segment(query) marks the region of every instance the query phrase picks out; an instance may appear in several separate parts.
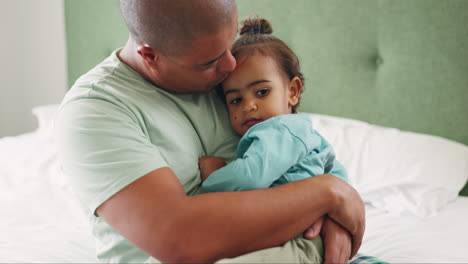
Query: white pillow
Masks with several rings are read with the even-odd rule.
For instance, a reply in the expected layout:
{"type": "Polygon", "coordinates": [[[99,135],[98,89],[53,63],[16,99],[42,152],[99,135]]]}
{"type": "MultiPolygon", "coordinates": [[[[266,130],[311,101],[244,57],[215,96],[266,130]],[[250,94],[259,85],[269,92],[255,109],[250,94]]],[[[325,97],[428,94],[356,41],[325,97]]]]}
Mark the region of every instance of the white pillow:
{"type": "MultiPolygon", "coordinates": [[[[372,125],[362,121],[316,114],[310,114],[314,128],[324,136],[334,148],[338,159],[347,169],[349,176],[349,181],[359,192],[365,202],[397,215],[407,214],[424,217],[433,215],[449,202],[455,199],[468,180],[468,146],[439,137],[372,125]]],[[[53,140],[53,120],[59,104],[52,104],[35,107],[32,111],[37,118],[39,124],[38,131],[46,141],[53,140]]]]}
{"type": "Polygon", "coordinates": [[[53,125],[56,111],[58,110],[59,106],[59,104],[49,104],[47,105],[43,105],[35,107],[32,110],[32,114],[37,118],[38,122],[38,127],[37,131],[45,138],[49,139],[53,138],[52,133],[53,135],[53,125]]]}
{"type": "Polygon", "coordinates": [[[327,139],[334,148],[338,159],[345,166],[348,171],[350,183],[358,190],[365,202],[386,210],[390,213],[397,215],[409,215],[421,217],[432,216],[449,202],[457,198],[459,192],[468,181],[468,146],[444,138],[372,125],[361,121],[315,114],[311,114],[313,127],[327,139]]]}

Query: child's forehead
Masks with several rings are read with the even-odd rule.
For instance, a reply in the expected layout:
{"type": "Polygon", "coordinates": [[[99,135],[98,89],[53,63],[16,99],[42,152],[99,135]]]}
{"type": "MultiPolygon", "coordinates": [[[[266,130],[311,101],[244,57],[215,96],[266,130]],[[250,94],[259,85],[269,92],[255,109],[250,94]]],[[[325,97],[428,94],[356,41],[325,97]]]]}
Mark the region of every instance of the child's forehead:
{"type": "Polygon", "coordinates": [[[243,76],[259,74],[266,75],[276,75],[288,79],[288,73],[284,69],[281,64],[281,63],[277,57],[271,54],[265,54],[261,52],[256,52],[254,53],[241,55],[238,57],[236,57],[237,64],[236,68],[231,74],[243,76]]]}
{"type": "Polygon", "coordinates": [[[273,67],[278,68],[276,69],[280,70],[280,68],[276,59],[273,55],[263,54],[259,52],[254,52],[256,53],[247,54],[243,54],[235,57],[236,59],[237,65],[233,72],[234,73],[239,69],[245,67],[253,68],[258,69],[267,69],[273,67]]]}
{"type": "Polygon", "coordinates": [[[262,54],[257,52],[258,53],[236,56],[237,64],[236,68],[221,85],[223,93],[227,91],[237,92],[251,88],[255,84],[268,82],[271,83],[282,83],[288,80],[287,74],[283,72],[281,68],[278,65],[275,59],[271,56],[262,54]]]}

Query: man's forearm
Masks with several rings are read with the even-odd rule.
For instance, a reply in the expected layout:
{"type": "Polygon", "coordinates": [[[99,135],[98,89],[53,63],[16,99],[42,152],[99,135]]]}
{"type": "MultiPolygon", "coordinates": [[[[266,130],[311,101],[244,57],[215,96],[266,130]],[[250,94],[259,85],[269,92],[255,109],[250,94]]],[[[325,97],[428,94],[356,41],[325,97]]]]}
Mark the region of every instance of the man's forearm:
{"type": "Polygon", "coordinates": [[[363,233],[363,205],[356,191],[346,183],[331,175],[321,175],[267,189],[239,192],[211,193],[191,197],[186,195],[182,185],[170,168],[164,167],[151,172],[132,183],[111,197],[97,208],[97,214],[101,217],[118,232],[138,247],[157,259],[164,262],[207,262],[240,255],[249,252],[282,244],[305,230],[322,215],[327,214],[350,232],[353,239],[353,249],[359,248],[363,233]]]}
{"type": "Polygon", "coordinates": [[[254,191],[217,193],[206,194],[190,197],[185,205],[181,205],[181,216],[173,220],[174,238],[176,243],[183,241],[182,246],[188,251],[184,255],[194,259],[181,259],[181,261],[214,261],[225,258],[238,256],[249,252],[279,245],[289,240],[305,230],[313,222],[333,207],[335,202],[335,198],[330,190],[331,186],[327,183],[329,175],[323,175],[311,180],[299,181],[273,188],[254,191]]]}

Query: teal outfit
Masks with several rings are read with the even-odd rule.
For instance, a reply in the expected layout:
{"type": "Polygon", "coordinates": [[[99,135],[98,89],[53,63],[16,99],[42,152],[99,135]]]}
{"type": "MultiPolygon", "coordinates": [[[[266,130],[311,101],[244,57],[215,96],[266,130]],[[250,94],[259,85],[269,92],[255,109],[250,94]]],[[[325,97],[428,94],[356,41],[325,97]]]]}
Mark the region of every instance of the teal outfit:
{"type": "Polygon", "coordinates": [[[274,117],[251,127],[241,139],[237,148],[235,160],[224,167],[212,173],[202,184],[203,189],[208,192],[223,191],[237,191],[266,188],[323,174],[332,174],[347,182],[347,174],[345,169],[337,160],[332,146],[313,128],[310,118],[304,114],[288,114],[274,117]]]}

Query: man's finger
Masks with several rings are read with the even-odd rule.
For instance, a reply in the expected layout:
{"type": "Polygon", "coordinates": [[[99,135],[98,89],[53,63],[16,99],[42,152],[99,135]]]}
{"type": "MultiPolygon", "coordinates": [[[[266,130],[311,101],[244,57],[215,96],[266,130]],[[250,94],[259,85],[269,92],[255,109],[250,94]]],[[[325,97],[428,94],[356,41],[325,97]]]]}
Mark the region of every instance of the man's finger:
{"type": "Polygon", "coordinates": [[[322,229],[324,217],[321,217],[312,224],[304,233],[304,238],[309,239],[313,239],[317,237],[320,233],[322,229]]]}
{"type": "Polygon", "coordinates": [[[311,227],[307,229],[304,233],[304,238],[312,240],[310,239],[312,239],[316,238],[319,234],[320,233],[313,228],[315,227],[311,227]]]}
{"type": "Polygon", "coordinates": [[[355,255],[356,255],[362,243],[363,232],[359,233],[361,234],[355,235],[353,236],[352,247],[350,258],[350,259],[355,255]]]}

